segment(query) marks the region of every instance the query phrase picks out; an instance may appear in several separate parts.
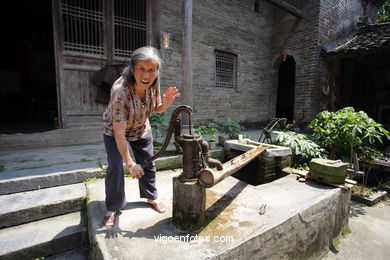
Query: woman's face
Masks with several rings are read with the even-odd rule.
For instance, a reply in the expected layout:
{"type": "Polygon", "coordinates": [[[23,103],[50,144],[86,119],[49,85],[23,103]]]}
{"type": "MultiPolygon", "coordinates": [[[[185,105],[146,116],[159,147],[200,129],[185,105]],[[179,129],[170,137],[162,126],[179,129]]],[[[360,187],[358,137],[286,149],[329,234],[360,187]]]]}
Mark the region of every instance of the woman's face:
{"type": "Polygon", "coordinates": [[[156,78],[158,74],[158,68],[157,63],[152,60],[148,60],[144,61],[140,61],[135,65],[134,69],[135,87],[139,90],[145,90],[149,88],[152,85],[156,78]]]}

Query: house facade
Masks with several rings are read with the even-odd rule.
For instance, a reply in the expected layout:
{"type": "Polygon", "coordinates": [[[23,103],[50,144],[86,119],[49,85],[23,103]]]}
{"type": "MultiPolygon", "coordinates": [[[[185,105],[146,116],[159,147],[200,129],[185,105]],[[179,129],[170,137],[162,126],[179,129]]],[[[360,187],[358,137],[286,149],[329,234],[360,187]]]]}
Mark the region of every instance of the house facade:
{"type": "MultiPolygon", "coordinates": [[[[162,91],[171,86],[177,86],[183,94],[175,104],[190,104],[194,110],[193,123],[223,122],[229,118],[248,124],[266,123],[275,117],[285,117],[299,124],[309,123],[320,110],[331,108],[326,90],[332,77],[329,59],[323,56],[324,46],[337,45],[357,30],[357,24],[362,17],[374,18],[379,7],[384,1],[368,0],[317,0],[313,1],[283,0],[205,0],[199,1],[179,0],[85,0],[81,1],[67,0],[28,1],[31,8],[24,11],[28,14],[31,9],[47,10],[43,15],[52,15],[46,21],[52,24],[52,31],[41,32],[46,38],[50,38],[53,47],[40,52],[42,46],[27,48],[32,58],[28,64],[17,65],[8,69],[16,72],[14,78],[20,77],[19,84],[2,85],[2,100],[11,101],[27,95],[31,115],[26,120],[35,121],[54,120],[62,128],[101,124],[101,117],[106,105],[110,84],[119,74],[121,67],[126,66],[132,50],[145,45],[152,45],[159,49],[164,62],[161,77],[162,91]],[[52,94],[48,99],[45,95],[37,97],[22,84],[39,85],[40,81],[25,76],[39,72],[44,74],[51,72],[47,86],[52,94]],[[190,29],[192,37],[190,51],[182,35],[190,29]],[[190,69],[183,64],[185,53],[192,56],[190,69]],[[188,86],[183,78],[191,75],[192,85],[188,86]],[[39,61],[52,57],[51,61],[44,64],[39,61]],[[187,10],[192,14],[191,19],[185,16],[187,10]]],[[[33,43],[39,32],[38,24],[31,28],[31,37],[26,44],[33,43]]],[[[11,77],[5,71],[7,62],[3,62],[2,77],[11,77]]],[[[9,121],[9,116],[2,112],[2,121],[9,121]]]]}

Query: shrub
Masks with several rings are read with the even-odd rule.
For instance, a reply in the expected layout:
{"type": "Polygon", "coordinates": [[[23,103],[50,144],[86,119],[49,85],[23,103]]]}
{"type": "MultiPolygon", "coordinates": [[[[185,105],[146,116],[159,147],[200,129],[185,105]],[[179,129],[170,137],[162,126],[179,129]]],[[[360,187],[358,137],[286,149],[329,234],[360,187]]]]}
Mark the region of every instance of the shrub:
{"type": "Polygon", "coordinates": [[[231,139],[237,138],[240,131],[244,130],[244,127],[237,121],[232,120],[228,119],[223,125],[225,129],[225,131],[231,139]]]}
{"type": "Polygon", "coordinates": [[[308,164],[312,158],[326,158],[326,151],[313,141],[309,139],[305,135],[289,131],[284,132],[276,132],[276,137],[273,143],[278,145],[285,146],[291,148],[293,155],[292,162],[292,166],[296,168],[305,168],[308,164]]]}
{"type": "Polygon", "coordinates": [[[351,163],[352,154],[356,152],[360,158],[366,161],[371,161],[381,153],[374,148],[376,142],[383,143],[382,138],[384,137],[389,138],[389,132],[371,118],[363,111],[356,112],[353,107],[346,107],[335,112],[323,111],[319,113],[309,126],[314,131],[313,135],[321,146],[325,148],[329,151],[329,157],[333,159],[347,155],[351,163]]]}

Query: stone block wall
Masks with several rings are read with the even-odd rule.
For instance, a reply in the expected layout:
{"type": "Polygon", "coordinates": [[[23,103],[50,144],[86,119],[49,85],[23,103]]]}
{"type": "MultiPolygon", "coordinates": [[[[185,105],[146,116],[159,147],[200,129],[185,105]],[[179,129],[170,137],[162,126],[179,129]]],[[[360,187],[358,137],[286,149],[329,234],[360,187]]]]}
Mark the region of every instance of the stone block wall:
{"type": "MultiPolygon", "coordinates": [[[[230,0],[203,0],[193,2],[193,44],[192,48],[193,60],[193,92],[194,124],[203,124],[211,121],[224,123],[228,118],[249,123],[266,123],[275,116],[278,78],[278,71],[281,61],[280,54],[283,49],[296,61],[296,76],[294,102],[294,119],[299,123],[309,123],[322,108],[321,101],[321,91],[327,80],[328,65],[321,55],[323,45],[346,36],[356,28],[356,22],[363,13],[373,18],[380,1],[372,0],[319,0],[313,1],[285,0],[302,11],[304,18],[298,18],[266,0],[259,0],[259,13],[254,10],[255,5],[253,0],[234,1],[230,0]],[[238,60],[237,71],[237,90],[215,88],[215,50],[230,52],[237,55],[238,60]]],[[[160,50],[165,63],[162,73],[162,88],[163,92],[168,86],[176,86],[182,90],[182,1],[165,0],[159,2],[159,27],[160,33],[166,32],[171,34],[171,50],[160,50]]],[[[175,105],[182,104],[180,99],[175,105]]],[[[170,115],[173,108],[166,114],[170,115]]]]}
{"type": "MultiPolygon", "coordinates": [[[[322,0],[321,2],[318,33],[319,37],[319,48],[326,50],[332,49],[342,44],[353,37],[358,29],[357,25],[363,16],[368,17],[370,22],[374,23],[377,10],[383,1],[379,1],[371,0],[372,1],[362,0],[353,1],[345,0],[322,0]]],[[[318,88],[321,90],[329,86],[332,92],[336,93],[337,103],[340,105],[344,103],[350,103],[350,93],[344,93],[337,89],[337,83],[334,82],[340,79],[338,68],[339,59],[326,57],[320,55],[318,63],[318,88]]],[[[325,95],[322,95],[322,101],[321,110],[335,110],[338,108],[334,108],[330,105],[327,106],[329,97],[325,95]]],[[[345,90],[350,88],[345,84],[347,83],[352,84],[351,80],[347,80],[343,85],[345,90]]]]}
{"type": "Polygon", "coordinates": [[[278,69],[281,63],[280,54],[282,50],[286,50],[289,55],[293,56],[296,62],[296,70],[294,118],[297,122],[307,123],[311,121],[318,112],[322,110],[321,103],[321,90],[327,80],[328,64],[321,56],[321,49],[323,45],[336,40],[341,41],[356,29],[356,24],[360,16],[366,15],[374,19],[378,5],[378,1],[370,1],[360,0],[356,1],[344,0],[331,0],[309,1],[288,0],[288,2],[302,10],[303,14],[303,18],[299,19],[279,8],[275,7],[274,16],[274,26],[272,39],[273,77],[273,83],[271,99],[271,103],[276,102],[277,84],[278,69]]]}
{"type": "Polygon", "coordinates": [[[289,2],[301,10],[303,14],[303,18],[298,18],[275,6],[273,38],[273,47],[272,51],[273,59],[273,99],[276,104],[277,85],[278,77],[278,71],[281,61],[280,55],[282,50],[286,50],[288,55],[292,56],[296,63],[296,77],[295,86],[294,109],[294,119],[298,122],[305,122],[310,121],[318,110],[319,95],[317,85],[318,38],[318,17],[320,1],[298,1],[294,0],[289,2]]]}
{"type": "MultiPolygon", "coordinates": [[[[271,42],[273,18],[273,6],[265,0],[261,2],[259,14],[254,9],[254,1],[250,0],[240,1],[228,1],[205,0],[203,1],[193,1],[193,84],[194,122],[198,124],[212,121],[223,122],[229,118],[234,120],[250,122],[266,122],[273,116],[270,112],[271,106],[269,96],[271,89],[271,42]],[[215,50],[226,51],[237,55],[237,89],[215,89],[215,50]]],[[[172,0],[160,1],[160,32],[168,32],[171,36],[171,50],[162,50],[162,56],[165,63],[162,74],[162,87],[163,91],[170,85],[174,85],[182,89],[181,51],[182,39],[182,16],[181,5],[172,0]]],[[[179,100],[175,105],[181,104],[179,100]]]]}

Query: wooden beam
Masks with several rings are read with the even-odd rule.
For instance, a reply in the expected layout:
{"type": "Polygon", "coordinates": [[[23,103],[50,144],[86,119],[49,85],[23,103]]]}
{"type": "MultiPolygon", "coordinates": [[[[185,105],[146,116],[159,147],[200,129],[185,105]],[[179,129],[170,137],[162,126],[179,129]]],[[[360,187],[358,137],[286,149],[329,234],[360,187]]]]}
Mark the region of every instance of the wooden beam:
{"type": "MultiPolygon", "coordinates": [[[[182,13],[183,11],[183,24],[182,22],[183,30],[182,58],[182,64],[183,70],[182,74],[183,78],[182,82],[182,86],[183,104],[193,107],[193,78],[192,55],[192,0],[183,0],[182,13]]],[[[183,117],[183,124],[188,126],[188,117],[183,117]]]]}
{"type": "Polygon", "coordinates": [[[103,1],[104,7],[104,19],[103,30],[104,50],[106,59],[106,63],[112,63],[113,58],[114,54],[114,41],[115,37],[114,30],[114,1],[112,0],[105,0],[107,1],[103,1]]]}
{"type": "Polygon", "coordinates": [[[147,45],[152,46],[159,48],[160,30],[160,16],[159,12],[160,4],[160,0],[147,0],[146,3],[146,10],[147,16],[146,14],[147,24],[147,45]]]}
{"type": "Polygon", "coordinates": [[[294,16],[298,18],[303,18],[303,12],[299,9],[287,2],[283,0],[266,0],[269,2],[281,8],[294,16]]]}
{"type": "Polygon", "coordinates": [[[52,7],[53,29],[54,50],[55,58],[56,82],[56,88],[58,116],[59,118],[58,122],[59,124],[59,128],[63,128],[63,122],[65,119],[65,114],[61,107],[65,106],[65,95],[62,90],[62,83],[63,85],[62,76],[63,72],[62,68],[63,62],[63,45],[64,41],[63,34],[64,30],[62,22],[61,1],[52,0],[52,7]]]}

